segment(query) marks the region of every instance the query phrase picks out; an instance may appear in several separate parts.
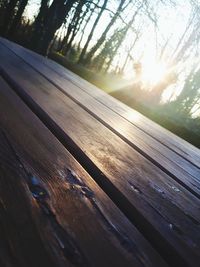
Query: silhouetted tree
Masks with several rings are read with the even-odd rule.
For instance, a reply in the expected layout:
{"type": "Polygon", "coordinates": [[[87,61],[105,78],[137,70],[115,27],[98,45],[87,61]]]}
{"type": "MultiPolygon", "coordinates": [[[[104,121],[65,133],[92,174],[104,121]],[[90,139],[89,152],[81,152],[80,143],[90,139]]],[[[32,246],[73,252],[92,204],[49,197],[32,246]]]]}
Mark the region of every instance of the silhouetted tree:
{"type": "Polygon", "coordinates": [[[104,12],[108,2],[108,0],[104,0],[104,1],[99,13],[98,14],[91,30],[89,34],[85,44],[81,52],[78,63],[85,63],[85,60],[84,59],[87,49],[92,38],[95,30],[98,24],[103,13],[104,12]]]}
{"type": "MultiPolygon", "coordinates": [[[[176,105],[176,111],[186,114],[188,116],[189,116],[191,112],[193,107],[199,102],[200,98],[200,68],[197,69],[193,68],[186,80],[183,88],[180,94],[174,102],[176,105]]],[[[200,110],[200,107],[198,107],[199,108],[200,110]]]]}
{"type": "Polygon", "coordinates": [[[26,7],[28,3],[28,0],[21,0],[20,2],[19,0],[18,8],[8,31],[8,35],[11,35],[12,36],[15,32],[19,26],[22,18],[22,16],[26,7]]]}
{"type": "Polygon", "coordinates": [[[42,0],[40,10],[36,19],[32,36],[31,43],[31,47],[36,51],[44,55],[48,54],[47,53],[48,47],[50,43],[53,38],[56,31],[60,28],[64,21],[67,15],[73,6],[77,1],[78,0],[54,0],[49,7],[49,1],[47,0],[42,0]]]}
{"type": "Polygon", "coordinates": [[[15,10],[18,3],[18,0],[12,0],[8,1],[4,1],[3,4],[4,8],[3,17],[3,22],[1,28],[1,33],[3,36],[7,36],[8,31],[11,23],[15,14],[15,10]]]}
{"type": "Polygon", "coordinates": [[[83,8],[86,2],[87,1],[79,0],[75,9],[74,15],[73,16],[71,20],[68,24],[68,27],[67,32],[64,38],[63,39],[62,44],[60,50],[63,54],[67,54],[71,47],[75,37],[77,33],[80,28],[80,24],[82,23],[83,19],[83,8]]]}
{"type": "Polygon", "coordinates": [[[87,18],[86,18],[85,22],[81,23],[83,24],[81,28],[81,34],[80,39],[77,46],[78,51],[80,51],[81,45],[85,32],[85,30],[91,20],[92,17],[95,12],[96,8],[97,8],[100,1],[101,0],[97,0],[97,2],[96,4],[94,0],[93,3],[92,1],[93,7],[89,8],[87,8],[83,15],[83,17],[84,19],[89,12],[89,14],[87,18]]]}
{"type": "Polygon", "coordinates": [[[118,18],[119,14],[123,11],[124,5],[126,1],[127,0],[120,0],[118,7],[115,13],[108,24],[106,28],[100,37],[97,41],[96,43],[91,49],[88,53],[84,61],[84,62],[86,65],[90,65],[91,61],[94,56],[96,52],[104,42],[106,39],[108,33],[118,18]]]}
{"type": "Polygon", "coordinates": [[[95,58],[94,63],[93,65],[97,65],[94,67],[98,69],[98,70],[102,70],[102,68],[105,68],[106,73],[110,67],[113,60],[118,50],[122,44],[127,34],[127,33],[131,27],[138,13],[143,6],[143,3],[146,1],[142,1],[142,2],[133,15],[129,22],[122,28],[121,29],[117,28],[114,32],[113,34],[105,44],[104,47],[97,57],[95,58]]]}
{"type": "Polygon", "coordinates": [[[121,29],[116,29],[109,39],[108,40],[104,45],[103,49],[101,51],[94,59],[92,64],[93,68],[94,68],[99,71],[103,70],[103,68],[106,72],[110,66],[113,59],[124,38],[124,36],[126,33],[126,26],[121,29]]]}
{"type": "Polygon", "coordinates": [[[44,30],[45,19],[47,15],[49,7],[49,4],[50,0],[41,0],[40,7],[39,11],[35,20],[33,24],[33,29],[32,36],[30,42],[30,46],[33,50],[37,50],[38,45],[39,46],[38,42],[39,44],[40,39],[43,34],[44,30]]]}

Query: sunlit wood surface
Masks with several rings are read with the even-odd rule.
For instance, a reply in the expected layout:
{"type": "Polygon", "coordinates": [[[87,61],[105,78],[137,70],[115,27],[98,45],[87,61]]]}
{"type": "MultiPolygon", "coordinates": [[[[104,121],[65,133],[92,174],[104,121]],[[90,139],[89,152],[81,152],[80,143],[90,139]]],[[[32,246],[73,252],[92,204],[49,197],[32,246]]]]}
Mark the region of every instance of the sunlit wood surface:
{"type": "Polygon", "coordinates": [[[188,143],[103,92],[94,86],[54,62],[36,54],[4,39],[0,38],[0,267],[81,266],[160,267],[164,266],[181,267],[189,266],[200,267],[200,151],[188,143]]]}

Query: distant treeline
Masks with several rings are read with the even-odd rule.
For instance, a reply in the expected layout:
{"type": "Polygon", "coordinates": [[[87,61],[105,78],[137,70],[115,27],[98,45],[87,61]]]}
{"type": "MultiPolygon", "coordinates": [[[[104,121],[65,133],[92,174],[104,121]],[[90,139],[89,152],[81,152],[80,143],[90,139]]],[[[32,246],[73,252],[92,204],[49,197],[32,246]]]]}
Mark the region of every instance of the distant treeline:
{"type": "Polygon", "coordinates": [[[0,0],[0,15],[1,19],[0,32],[1,35],[11,39],[17,39],[25,45],[30,48],[41,54],[46,55],[51,47],[56,41],[56,50],[65,55],[74,49],[74,40],[76,39],[76,49],[80,51],[76,62],[89,66],[95,65],[97,70],[101,70],[103,66],[107,70],[108,70],[117,51],[124,40],[128,31],[131,27],[139,11],[145,7],[147,1],[130,1],[125,0],[113,1],[117,6],[114,11],[108,8],[109,0],[55,0],[51,1],[47,0],[41,0],[39,11],[33,22],[23,18],[23,14],[29,0],[0,0]],[[91,47],[91,42],[98,26],[105,11],[110,12],[110,17],[104,30],[96,41],[91,47]],[[134,12],[127,23],[121,16],[122,12],[129,8],[134,12]],[[81,43],[86,33],[85,30],[91,22],[91,18],[93,23],[91,27],[84,44],[81,43]],[[112,28],[120,19],[121,26],[112,32],[112,28]],[[60,29],[60,36],[54,34],[60,29]],[[77,36],[80,36],[78,41],[77,36]]]}

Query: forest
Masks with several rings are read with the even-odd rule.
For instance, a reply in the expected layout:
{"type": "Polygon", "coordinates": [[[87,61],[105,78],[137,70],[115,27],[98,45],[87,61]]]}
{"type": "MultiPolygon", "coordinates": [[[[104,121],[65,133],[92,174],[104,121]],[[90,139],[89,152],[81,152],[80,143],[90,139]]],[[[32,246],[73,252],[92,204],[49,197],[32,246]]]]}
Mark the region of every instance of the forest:
{"type": "Polygon", "coordinates": [[[52,59],[63,65],[107,92],[124,103],[137,110],[198,147],[200,147],[200,4],[199,0],[70,0],[0,0],[0,35],[23,46],[52,59]]]}

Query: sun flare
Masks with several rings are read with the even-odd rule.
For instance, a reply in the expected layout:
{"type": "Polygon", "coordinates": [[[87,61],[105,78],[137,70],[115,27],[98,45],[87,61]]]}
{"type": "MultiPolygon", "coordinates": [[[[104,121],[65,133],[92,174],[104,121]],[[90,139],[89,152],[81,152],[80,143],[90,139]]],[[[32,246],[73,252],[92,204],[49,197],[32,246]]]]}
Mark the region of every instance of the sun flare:
{"type": "Polygon", "coordinates": [[[148,84],[153,85],[155,85],[160,82],[165,78],[167,71],[167,69],[164,63],[159,62],[145,61],[142,64],[141,81],[148,84]]]}
{"type": "Polygon", "coordinates": [[[125,74],[125,78],[132,80],[137,80],[141,81],[144,85],[149,86],[154,86],[160,82],[164,81],[166,77],[169,70],[168,70],[166,65],[162,62],[156,62],[152,60],[147,60],[147,59],[141,62],[141,69],[139,74],[138,75],[134,69],[133,71],[133,68],[128,69],[125,74]]]}

